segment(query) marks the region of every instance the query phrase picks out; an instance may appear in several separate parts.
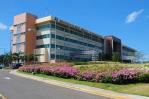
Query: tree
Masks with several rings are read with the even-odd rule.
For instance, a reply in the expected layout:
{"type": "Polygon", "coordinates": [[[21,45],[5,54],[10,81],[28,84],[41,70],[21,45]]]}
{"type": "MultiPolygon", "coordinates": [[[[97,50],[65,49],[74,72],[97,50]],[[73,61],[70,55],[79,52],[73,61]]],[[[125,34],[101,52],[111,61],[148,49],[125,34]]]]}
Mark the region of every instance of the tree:
{"type": "Polygon", "coordinates": [[[9,53],[5,54],[0,56],[0,64],[3,64],[5,66],[10,66],[12,62],[13,59],[11,54],[9,53]]]}
{"type": "Polygon", "coordinates": [[[120,62],[120,56],[119,52],[113,52],[112,55],[112,61],[118,62],[119,60],[120,62]]]}
{"type": "Polygon", "coordinates": [[[14,61],[17,63],[20,63],[20,61],[24,61],[24,54],[21,52],[17,53],[14,53],[12,54],[13,60],[14,61]]]}
{"type": "Polygon", "coordinates": [[[31,54],[29,55],[25,55],[22,57],[25,62],[34,62],[32,61],[36,62],[37,60],[37,56],[33,55],[35,54],[31,54]]]}
{"type": "Polygon", "coordinates": [[[0,55],[0,65],[4,64],[4,55],[0,55]]]}
{"type": "Polygon", "coordinates": [[[37,61],[37,57],[33,54],[28,55],[24,55],[24,54],[20,52],[21,53],[17,53],[11,54],[12,53],[7,53],[3,55],[0,55],[0,65],[9,66],[13,63],[11,62],[20,63],[20,62],[23,63],[26,61],[27,62],[31,62],[35,61],[33,62],[37,61]]]}

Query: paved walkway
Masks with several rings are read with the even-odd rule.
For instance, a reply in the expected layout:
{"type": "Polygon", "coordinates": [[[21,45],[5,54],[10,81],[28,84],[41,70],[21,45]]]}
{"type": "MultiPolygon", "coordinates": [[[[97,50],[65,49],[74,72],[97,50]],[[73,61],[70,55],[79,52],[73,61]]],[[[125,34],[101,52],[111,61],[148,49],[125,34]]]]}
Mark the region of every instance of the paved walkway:
{"type": "Polygon", "coordinates": [[[52,80],[45,78],[35,76],[24,74],[19,73],[15,71],[11,71],[10,74],[11,74],[23,77],[25,78],[34,80],[50,84],[62,87],[71,89],[80,91],[92,94],[106,97],[114,99],[149,99],[149,97],[146,97],[137,95],[133,95],[121,93],[116,92],[103,89],[92,87],[89,86],[76,84],[65,82],[54,80],[52,80]]]}

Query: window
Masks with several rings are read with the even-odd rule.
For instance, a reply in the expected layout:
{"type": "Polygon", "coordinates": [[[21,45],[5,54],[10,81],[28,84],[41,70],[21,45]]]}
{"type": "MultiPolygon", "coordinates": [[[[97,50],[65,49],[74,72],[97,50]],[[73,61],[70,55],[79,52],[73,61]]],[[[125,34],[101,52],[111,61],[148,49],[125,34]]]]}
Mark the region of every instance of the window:
{"type": "Polygon", "coordinates": [[[64,37],[56,35],[56,38],[60,40],[64,40],[64,37]]]}
{"type": "Polygon", "coordinates": [[[37,45],[36,48],[49,48],[49,44],[44,44],[46,45],[37,45]]]}
{"type": "Polygon", "coordinates": [[[21,34],[18,34],[16,37],[16,43],[21,43],[21,34]]]}
{"type": "Polygon", "coordinates": [[[53,24],[51,24],[51,28],[55,28],[55,25],[53,24]]]}
{"type": "MultiPolygon", "coordinates": [[[[83,37],[87,39],[92,40],[96,42],[101,42],[101,38],[97,36],[87,32],[84,33],[84,35],[83,35],[83,31],[77,31],[71,30],[61,26],[57,25],[56,24],[56,29],[61,30],[59,31],[63,31],[70,34],[76,35],[80,37],[83,37]]],[[[55,24],[51,24],[51,28],[54,28],[55,30],[55,24]]]]}
{"type": "Polygon", "coordinates": [[[15,25],[17,34],[22,32],[22,29],[25,24],[26,23],[23,23],[15,25]]]}
{"type": "Polygon", "coordinates": [[[51,55],[51,59],[55,59],[55,54],[51,54],[50,57],[51,55]]]}
{"type": "Polygon", "coordinates": [[[37,26],[37,30],[40,30],[50,28],[50,24],[45,24],[37,26]]]}
{"type": "Polygon", "coordinates": [[[61,31],[65,31],[66,30],[62,27],[57,25],[56,28],[57,29],[61,31]]]}
{"type": "Polygon", "coordinates": [[[44,34],[46,35],[41,35],[36,37],[37,41],[39,39],[49,38],[51,36],[48,34],[44,34]]]}
{"type": "Polygon", "coordinates": [[[19,44],[16,44],[16,49],[17,53],[20,52],[21,46],[20,42],[19,44]]]}

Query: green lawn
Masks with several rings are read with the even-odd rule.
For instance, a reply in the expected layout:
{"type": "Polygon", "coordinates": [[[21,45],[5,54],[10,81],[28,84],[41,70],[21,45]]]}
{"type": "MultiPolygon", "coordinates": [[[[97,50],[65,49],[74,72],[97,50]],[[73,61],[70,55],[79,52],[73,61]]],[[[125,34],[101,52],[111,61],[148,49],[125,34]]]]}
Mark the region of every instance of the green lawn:
{"type": "MultiPolygon", "coordinates": [[[[68,79],[60,78],[52,76],[48,76],[43,74],[36,74],[33,76],[36,76],[50,79],[62,81],[67,82],[78,84],[86,85],[94,87],[101,88],[109,90],[111,90],[124,93],[133,94],[147,96],[149,96],[149,83],[146,84],[142,83],[133,84],[123,85],[119,85],[104,83],[86,82],[88,81],[80,81],[72,79],[68,79]]],[[[29,73],[17,71],[19,73],[21,73],[31,75],[33,74],[29,73]]]]}
{"type": "Polygon", "coordinates": [[[90,62],[89,62],[85,64],[78,65],[74,65],[74,67],[75,67],[82,71],[89,71],[87,70],[92,71],[100,72],[107,71],[112,71],[117,70],[123,67],[127,67],[140,68],[149,68],[149,64],[148,63],[140,64],[129,64],[117,62],[108,62],[100,61],[102,62],[98,61],[100,62],[92,62],[94,63],[90,62]]]}

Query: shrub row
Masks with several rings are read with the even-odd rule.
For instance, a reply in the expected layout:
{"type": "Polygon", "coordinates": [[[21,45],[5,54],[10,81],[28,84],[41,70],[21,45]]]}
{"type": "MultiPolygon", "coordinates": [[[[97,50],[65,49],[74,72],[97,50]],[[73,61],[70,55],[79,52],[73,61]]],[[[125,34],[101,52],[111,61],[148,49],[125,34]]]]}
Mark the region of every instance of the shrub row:
{"type": "Polygon", "coordinates": [[[75,68],[74,67],[66,66],[49,66],[45,67],[41,66],[24,66],[19,68],[20,71],[34,73],[40,73],[53,76],[64,78],[71,78],[79,80],[87,81],[98,82],[108,83],[121,84],[135,83],[139,82],[143,82],[148,83],[149,81],[149,71],[142,71],[137,69],[131,68],[123,68],[119,70],[112,72],[105,72],[97,73],[89,71],[85,72],[81,72],[75,68]]]}
{"type": "Polygon", "coordinates": [[[76,76],[74,75],[76,75],[80,72],[78,70],[72,67],[68,66],[49,66],[45,67],[39,66],[22,66],[24,67],[20,67],[19,70],[24,72],[37,73],[42,73],[43,74],[55,76],[65,78],[72,78],[76,76]]]}

